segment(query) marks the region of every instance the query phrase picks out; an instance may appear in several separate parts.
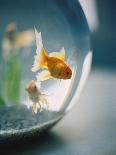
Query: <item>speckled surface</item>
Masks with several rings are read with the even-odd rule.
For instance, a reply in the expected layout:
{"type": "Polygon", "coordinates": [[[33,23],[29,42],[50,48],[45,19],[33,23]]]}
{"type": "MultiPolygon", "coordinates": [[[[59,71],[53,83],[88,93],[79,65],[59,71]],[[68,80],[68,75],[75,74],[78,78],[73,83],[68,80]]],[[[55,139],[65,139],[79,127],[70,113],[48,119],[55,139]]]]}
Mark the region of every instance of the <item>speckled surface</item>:
{"type": "Polygon", "coordinates": [[[19,105],[21,106],[14,106],[8,107],[4,106],[0,108],[0,143],[4,143],[5,141],[9,139],[10,141],[15,140],[19,140],[23,138],[33,136],[34,134],[38,134],[38,136],[41,132],[46,130],[56,123],[62,116],[62,114],[61,113],[44,110],[35,114],[32,113],[30,109],[29,111],[24,105],[19,105]]]}

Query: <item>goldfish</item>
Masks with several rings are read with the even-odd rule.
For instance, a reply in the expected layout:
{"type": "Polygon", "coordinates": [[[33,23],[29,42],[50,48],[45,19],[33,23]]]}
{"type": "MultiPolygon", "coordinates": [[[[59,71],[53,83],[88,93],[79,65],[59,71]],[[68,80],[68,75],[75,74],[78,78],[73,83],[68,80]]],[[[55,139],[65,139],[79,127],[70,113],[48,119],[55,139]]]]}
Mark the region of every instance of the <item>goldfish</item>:
{"type": "Polygon", "coordinates": [[[51,78],[62,79],[67,80],[65,79],[70,79],[72,75],[72,71],[69,65],[65,63],[65,51],[64,47],[59,51],[61,52],[53,52],[49,54],[48,54],[43,46],[41,32],[38,33],[36,29],[35,27],[35,35],[37,48],[36,50],[36,54],[34,58],[34,63],[32,69],[33,72],[36,72],[41,69],[45,69],[41,71],[42,72],[37,74],[37,79],[38,81],[42,81],[47,80],[51,78]]]}
{"type": "Polygon", "coordinates": [[[8,24],[5,29],[5,32],[2,44],[3,51],[4,57],[5,58],[9,55],[11,51],[15,49],[15,50],[21,48],[25,47],[29,47],[34,41],[34,34],[33,30],[29,29],[25,31],[19,32],[17,32],[17,28],[15,23],[11,22],[13,23],[8,24]]]}
{"type": "Polygon", "coordinates": [[[36,114],[38,111],[39,108],[41,110],[44,105],[47,105],[48,102],[45,94],[42,93],[40,89],[41,84],[40,83],[38,84],[35,80],[31,80],[33,81],[30,81],[26,87],[26,91],[28,92],[29,98],[30,103],[31,101],[32,108],[32,112],[34,112],[36,114]]]}

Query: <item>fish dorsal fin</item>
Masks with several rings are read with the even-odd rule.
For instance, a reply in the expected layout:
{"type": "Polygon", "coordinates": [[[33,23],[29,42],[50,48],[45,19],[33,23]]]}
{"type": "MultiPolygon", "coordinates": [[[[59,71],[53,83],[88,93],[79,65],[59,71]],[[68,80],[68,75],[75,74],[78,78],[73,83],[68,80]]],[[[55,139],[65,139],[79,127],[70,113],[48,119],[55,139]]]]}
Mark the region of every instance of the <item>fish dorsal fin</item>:
{"type": "Polygon", "coordinates": [[[65,60],[65,50],[63,46],[61,50],[59,51],[61,52],[53,52],[48,55],[51,57],[55,57],[63,61],[65,60]]]}
{"type": "Polygon", "coordinates": [[[38,82],[47,80],[51,78],[52,78],[52,77],[49,71],[48,70],[44,70],[42,71],[39,73],[38,73],[36,77],[38,82]]]}
{"type": "Polygon", "coordinates": [[[42,39],[41,32],[38,33],[37,29],[34,27],[35,31],[35,36],[37,49],[36,50],[37,55],[41,50],[43,47],[42,39]]]}

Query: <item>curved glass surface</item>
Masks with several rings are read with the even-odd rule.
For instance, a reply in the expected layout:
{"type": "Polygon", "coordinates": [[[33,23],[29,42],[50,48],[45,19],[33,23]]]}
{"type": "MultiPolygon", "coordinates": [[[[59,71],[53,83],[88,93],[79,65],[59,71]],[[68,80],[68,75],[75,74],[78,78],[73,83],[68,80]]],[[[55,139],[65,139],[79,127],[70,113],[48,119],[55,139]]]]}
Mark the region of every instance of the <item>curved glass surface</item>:
{"type": "Polygon", "coordinates": [[[77,0],[50,0],[35,0],[25,1],[21,0],[19,1],[13,1],[12,3],[9,1],[6,7],[5,1],[1,7],[0,12],[1,23],[0,34],[0,40],[1,44],[0,49],[0,106],[0,135],[4,135],[6,136],[14,134],[18,135],[23,134],[31,133],[32,131],[36,131],[46,129],[63,117],[63,116],[73,105],[78,103],[78,99],[82,90],[89,72],[91,64],[91,58],[92,56],[90,46],[90,42],[89,31],[86,19],[80,5],[77,0]],[[72,77],[66,80],[54,78],[49,79],[41,82],[41,87],[39,87],[42,94],[44,94],[47,101],[46,105],[41,102],[42,108],[38,107],[37,113],[33,113],[30,103],[29,93],[25,89],[30,80],[36,80],[37,73],[31,71],[32,66],[34,62],[34,56],[36,53],[36,47],[37,49],[35,38],[34,27],[41,33],[42,37],[43,45],[48,54],[52,52],[60,51],[63,46],[65,49],[65,64],[69,65],[72,71],[72,77]]]}

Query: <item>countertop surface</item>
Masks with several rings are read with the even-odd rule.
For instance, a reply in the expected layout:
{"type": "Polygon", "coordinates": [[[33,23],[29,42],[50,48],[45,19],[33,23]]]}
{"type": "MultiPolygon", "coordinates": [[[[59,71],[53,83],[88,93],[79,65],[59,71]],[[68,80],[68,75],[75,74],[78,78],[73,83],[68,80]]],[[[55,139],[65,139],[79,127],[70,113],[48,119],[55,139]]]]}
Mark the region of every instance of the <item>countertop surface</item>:
{"type": "Polygon", "coordinates": [[[51,129],[49,133],[40,137],[36,138],[36,140],[31,142],[32,143],[20,145],[11,149],[7,149],[7,153],[5,154],[20,155],[62,155],[66,154],[67,155],[116,155],[116,71],[109,69],[93,69],[82,94],[80,100],[76,105],[55,127],[51,129]]]}

